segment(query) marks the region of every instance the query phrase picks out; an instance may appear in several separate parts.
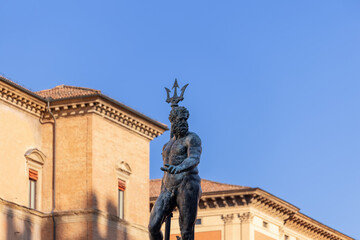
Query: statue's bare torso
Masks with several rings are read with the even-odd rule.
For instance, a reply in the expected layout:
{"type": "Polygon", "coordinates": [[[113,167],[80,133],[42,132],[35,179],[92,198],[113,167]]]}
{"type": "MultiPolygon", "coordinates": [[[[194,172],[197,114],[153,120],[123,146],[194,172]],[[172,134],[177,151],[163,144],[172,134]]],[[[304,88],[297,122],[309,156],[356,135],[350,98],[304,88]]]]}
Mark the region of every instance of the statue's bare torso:
{"type": "Polygon", "coordinates": [[[179,185],[183,180],[185,176],[193,174],[198,175],[198,170],[197,166],[199,162],[200,158],[201,150],[201,140],[195,133],[189,132],[184,136],[177,139],[174,137],[167,143],[164,145],[162,154],[163,158],[163,163],[179,167],[180,171],[176,174],[172,174],[168,172],[164,172],[163,181],[163,187],[170,189],[179,185]]]}

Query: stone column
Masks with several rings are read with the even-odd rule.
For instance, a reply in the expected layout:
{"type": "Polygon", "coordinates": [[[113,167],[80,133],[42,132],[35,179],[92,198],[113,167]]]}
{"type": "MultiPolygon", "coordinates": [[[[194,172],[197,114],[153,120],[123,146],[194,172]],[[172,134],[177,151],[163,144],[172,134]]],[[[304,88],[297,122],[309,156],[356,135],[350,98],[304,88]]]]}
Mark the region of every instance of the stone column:
{"type": "Polygon", "coordinates": [[[234,217],[234,215],[232,214],[228,214],[226,215],[222,215],[221,218],[224,222],[224,232],[223,236],[224,236],[223,240],[232,240],[232,221],[234,217]]]}
{"type": "Polygon", "coordinates": [[[240,240],[250,240],[250,227],[253,217],[253,215],[249,212],[245,212],[247,213],[239,213],[238,216],[240,224],[240,240]]]}

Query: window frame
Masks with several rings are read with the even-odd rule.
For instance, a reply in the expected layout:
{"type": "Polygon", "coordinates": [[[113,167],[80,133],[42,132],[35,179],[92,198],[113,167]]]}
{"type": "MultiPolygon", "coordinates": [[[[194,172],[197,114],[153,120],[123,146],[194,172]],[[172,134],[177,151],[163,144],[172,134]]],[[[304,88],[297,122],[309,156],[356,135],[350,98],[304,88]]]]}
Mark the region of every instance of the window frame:
{"type": "Polygon", "coordinates": [[[263,221],[262,226],[267,229],[269,228],[269,223],[265,221],[263,221]]]}
{"type": "Polygon", "coordinates": [[[26,162],[26,175],[28,179],[29,183],[28,182],[29,194],[28,192],[29,201],[28,199],[29,204],[29,208],[37,210],[41,210],[42,200],[41,196],[42,190],[42,172],[43,166],[46,160],[46,156],[38,149],[37,148],[34,148],[27,150],[25,154],[24,155],[26,162]],[[34,191],[35,197],[34,204],[34,208],[30,207],[32,206],[31,201],[31,193],[32,195],[31,186],[31,180],[35,181],[35,187],[34,191]]]}
{"type": "Polygon", "coordinates": [[[122,180],[123,179],[118,178],[118,196],[117,211],[117,215],[120,219],[124,219],[125,215],[125,195],[126,185],[126,181],[122,180]]]}
{"type": "Polygon", "coordinates": [[[36,198],[37,192],[36,190],[37,186],[36,188],[37,184],[37,181],[32,179],[29,179],[29,208],[34,209],[36,209],[37,205],[36,203],[37,197],[36,198]]]}
{"type": "Polygon", "coordinates": [[[125,191],[118,189],[118,207],[117,205],[118,209],[117,214],[120,219],[124,219],[124,199],[125,191]]]}
{"type": "Polygon", "coordinates": [[[117,196],[118,200],[117,205],[117,216],[122,220],[126,219],[126,204],[127,200],[126,199],[127,195],[125,190],[130,181],[130,175],[132,174],[132,170],[129,164],[125,161],[120,160],[115,166],[115,168],[117,179],[118,188],[117,191],[117,196]],[[119,192],[121,191],[122,193],[119,192]]]}

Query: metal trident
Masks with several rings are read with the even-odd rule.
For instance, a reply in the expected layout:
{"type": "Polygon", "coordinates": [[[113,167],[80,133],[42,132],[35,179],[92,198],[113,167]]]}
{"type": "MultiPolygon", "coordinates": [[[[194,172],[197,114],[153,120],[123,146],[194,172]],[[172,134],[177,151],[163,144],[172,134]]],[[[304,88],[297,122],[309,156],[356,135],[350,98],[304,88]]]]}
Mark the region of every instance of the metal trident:
{"type": "Polygon", "coordinates": [[[179,86],[177,82],[177,80],[176,78],[174,84],[172,88],[174,89],[174,93],[173,97],[170,97],[170,93],[171,91],[167,88],[165,86],[165,89],[167,93],[167,98],[166,102],[169,103],[171,103],[171,107],[177,107],[179,102],[183,100],[184,98],[183,96],[186,88],[189,84],[184,85],[181,89],[181,93],[179,97],[177,94],[177,88],[179,88],[179,86]]]}

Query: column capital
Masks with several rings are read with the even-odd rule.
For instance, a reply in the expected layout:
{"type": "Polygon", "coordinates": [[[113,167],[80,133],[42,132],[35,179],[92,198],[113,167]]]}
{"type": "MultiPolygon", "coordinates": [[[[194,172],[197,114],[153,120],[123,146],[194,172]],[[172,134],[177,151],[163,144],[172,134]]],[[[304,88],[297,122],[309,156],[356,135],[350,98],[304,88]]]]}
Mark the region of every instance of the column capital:
{"type": "Polygon", "coordinates": [[[234,218],[234,214],[225,214],[227,215],[222,215],[221,218],[224,222],[224,224],[226,224],[232,222],[233,218],[234,218]]]}
{"type": "Polygon", "coordinates": [[[251,222],[253,218],[253,214],[249,212],[244,212],[246,213],[240,213],[239,212],[238,217],[241,223],[249,223],[251,222]]]}

